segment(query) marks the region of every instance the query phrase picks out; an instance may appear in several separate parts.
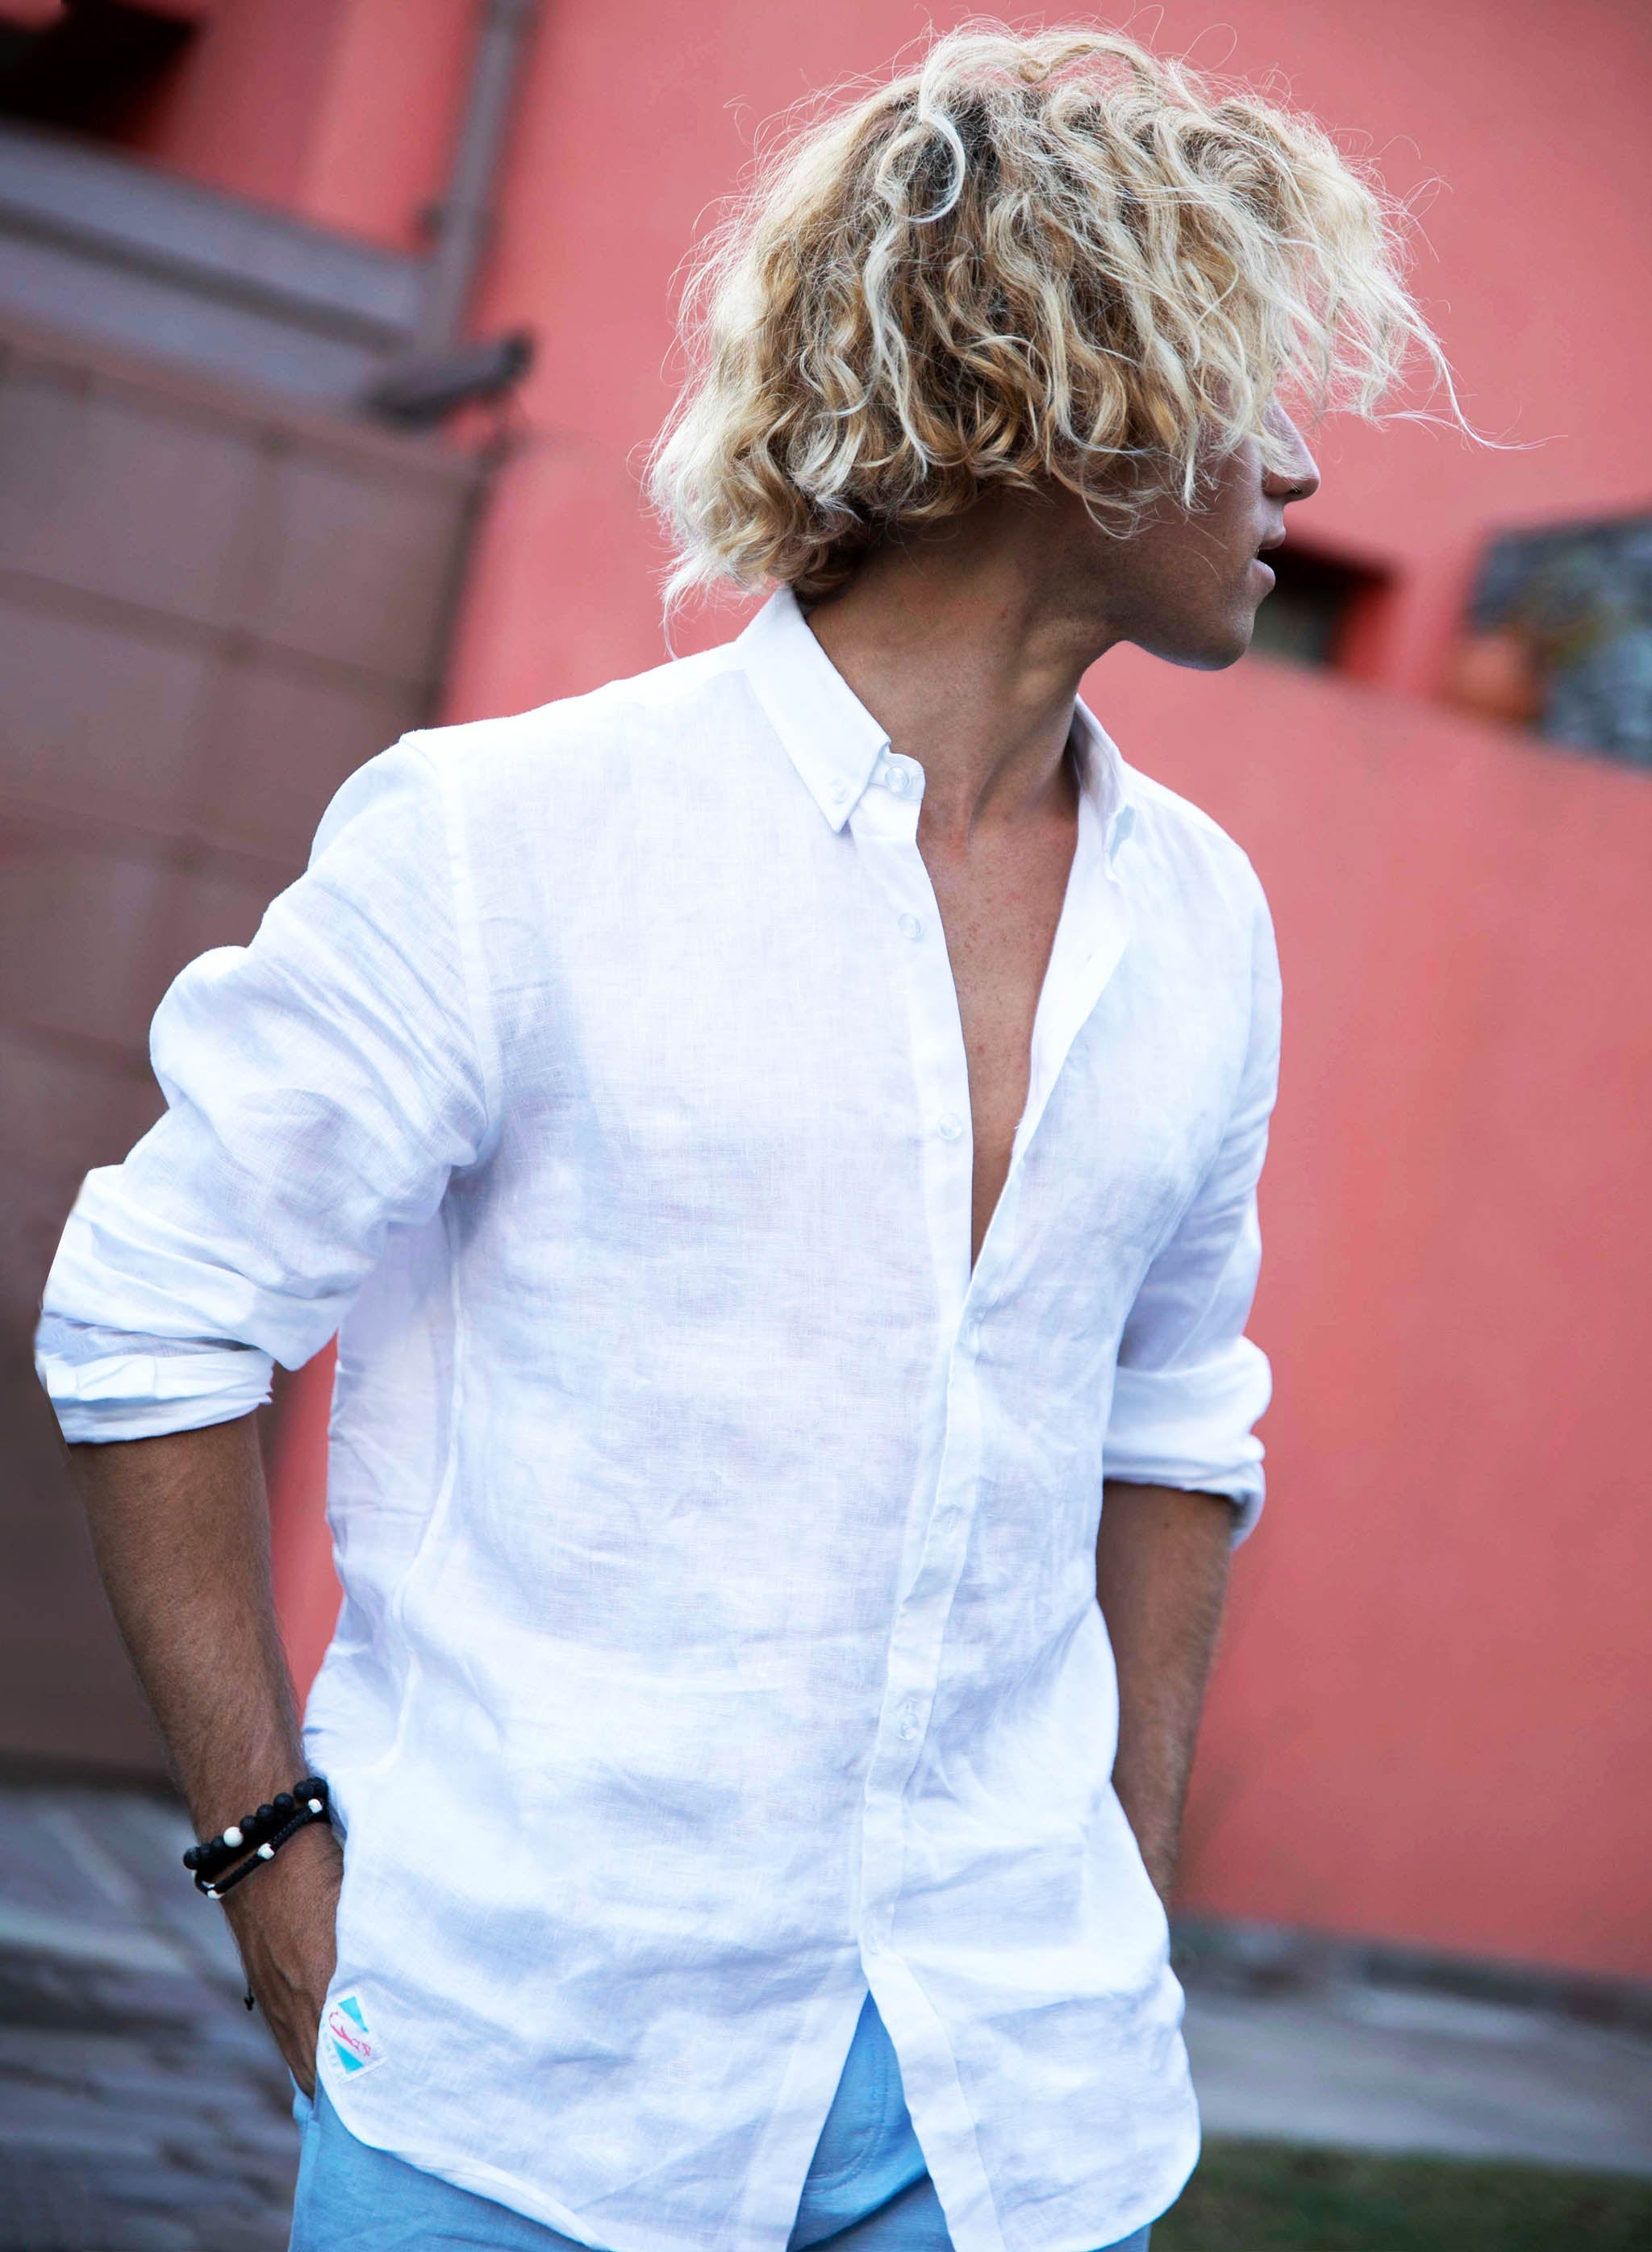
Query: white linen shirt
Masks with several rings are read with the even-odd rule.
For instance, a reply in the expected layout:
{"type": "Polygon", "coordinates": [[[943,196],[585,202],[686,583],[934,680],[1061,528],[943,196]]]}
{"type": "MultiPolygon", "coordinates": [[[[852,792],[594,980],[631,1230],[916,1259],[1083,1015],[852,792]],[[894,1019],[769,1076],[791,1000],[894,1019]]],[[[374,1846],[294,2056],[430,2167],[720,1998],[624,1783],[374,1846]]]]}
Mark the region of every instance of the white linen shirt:
{"type": "Polygon", "coordinates": [[[329,1503],[344,1604],[307,1713],[308,1756],[330,1778],[347,1837],[333,1998],[355,1998],[375,2061],[353,2072],[324,2039],[322,2078],[356,2137],[610,2252],[781,2252],[868,1984],[896,2047],[911,2113],[958,2252],[1092,2252],[1159,2214],[1192,2167],[1197,2133],[1163,1915],[1111,1785],[1117,1694],[1093,1565],[1103,1475],[1220,1491],[1254,1514],[1267,1365],[1243,1334],[1257,1267],[1254,1194],[1277,1074],[1277,974],[1266,907],[1247,860],[1208,818],[1128,768],[1081,706],[1079,842],[1033,1032],[1030,1093],[1003,1197],[971,1274],[971,1109],[959,1015],[937,907],[915,839],[924,772],[887,744],[783,593],[729,646],[522,717],[411,736],[348,781],[323,821],[308,874],[273,904],[251,946],[209,953],[178,977],[155,1020],[153,1059],[170,1109],[123,1164],[88,1177],[46,1292],[41,1365],[70,1439],[112,1440],[234,1417],[342,1327],[329,1503]]]}

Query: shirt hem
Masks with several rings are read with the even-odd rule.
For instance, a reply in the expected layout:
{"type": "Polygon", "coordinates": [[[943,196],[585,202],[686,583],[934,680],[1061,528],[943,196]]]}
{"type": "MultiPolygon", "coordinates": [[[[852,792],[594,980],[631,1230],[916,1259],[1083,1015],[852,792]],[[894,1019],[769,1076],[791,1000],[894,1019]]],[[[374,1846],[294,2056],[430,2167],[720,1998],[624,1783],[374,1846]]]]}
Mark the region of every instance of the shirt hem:
{"type": "MultiPolygon", "coordinates": [[[[556,2230],[592,2252],[705,2252],[705,2235],[691,2229],[680,2234],[621,2226],[593,2235],[578,2214],[552,2198],[538,2193],[511,2174],[468,2159],[454,2159],[399,2139],[384,2140],[352,2123],[340,2101],[340,2082],[323,2068],[328,2098],[344,2127],[356,2140],[432,2176],[556,2230]]],[[[1163,2217],[1178,2199],[1197,2166],[1200,2152],[1197,2132],[1193,2150],[1184,2166],[1172,2172],[1169,2186],[1125,2210],[1122,2219],[1111,2217],[1079,2234],[1071,2233],[1017,2245],[1016,2252],[1103,2252],[1163,2217]]],[[[792,2223],[788,2221],[763,2252],[783,2252],[792,2223]]]]}

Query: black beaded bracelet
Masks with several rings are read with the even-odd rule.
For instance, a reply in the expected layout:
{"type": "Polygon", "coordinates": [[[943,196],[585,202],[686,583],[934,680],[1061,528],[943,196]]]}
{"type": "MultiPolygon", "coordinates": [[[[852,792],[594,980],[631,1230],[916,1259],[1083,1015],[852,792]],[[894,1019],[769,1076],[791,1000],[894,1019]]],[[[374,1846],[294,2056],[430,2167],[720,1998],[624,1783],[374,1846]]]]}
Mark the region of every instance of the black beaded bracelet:
{"type": "Polygon", "coordinates": [[[312,1775],[301,1780],[214,1838],[192,1845],[183,1856],[184,1865],[191,1872],[196,1887],[206,1897],[217,1900],[274,1856],[302,1828],[327,1818],[330,1790],[324,1779],[312,1775]]]}

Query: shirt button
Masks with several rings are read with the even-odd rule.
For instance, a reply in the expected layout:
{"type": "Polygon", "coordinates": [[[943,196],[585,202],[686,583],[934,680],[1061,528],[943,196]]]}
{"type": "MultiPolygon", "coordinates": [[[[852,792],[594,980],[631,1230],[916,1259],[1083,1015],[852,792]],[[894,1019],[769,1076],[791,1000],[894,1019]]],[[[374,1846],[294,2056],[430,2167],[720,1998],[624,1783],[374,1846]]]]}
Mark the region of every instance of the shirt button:
{"type": "Polygon", "coordinates": [[[954,1142],[961,1137],[963,1131],[962,1122],[955,1114],[947,1113],[938,1122],[937,1129],[941,1136],[947,1142],[954,1142]]]}
{"type": "Polygon", "coordinates": [[[885,786],[896,796],[905,796],[910,788],[910,777],[904,768],[892,765],[885,770],[882,778],[885,786]]]}
{"type": "Polygon", "coordinates": [[[919,1721],[912,1713],[908,1712],[901,1720],[899,1728],[899,1734],[902,1740],[909,1742],[916,1740],[920,1733],[919,1721]]]}
{"type": "Polygon", "coordinates": [[[915,941],[922,936],[924,927],[920,918],[910,913],[904,913],[899,919],[899,928],[903,935],[909,940],[915,941]]]}

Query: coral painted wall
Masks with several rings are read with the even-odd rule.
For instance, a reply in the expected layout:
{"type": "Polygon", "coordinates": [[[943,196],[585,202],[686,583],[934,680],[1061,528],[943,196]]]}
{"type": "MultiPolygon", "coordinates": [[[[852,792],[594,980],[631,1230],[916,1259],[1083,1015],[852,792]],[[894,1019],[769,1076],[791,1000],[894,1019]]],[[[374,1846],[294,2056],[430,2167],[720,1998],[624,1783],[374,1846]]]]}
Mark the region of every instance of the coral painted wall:
{"type": "Polygon", "coordinates": [[[1517,735],[1281,665],[1175,679],[1133,652],[1098,667],[1090,689],[1128,751],[1242,837],[1271,894],[1287,986],[1287,1044],[1262,1213],[1267,1255],[1253,1331],[1275,1360],[1277,1402],[1267,1420],[1270,1508],[1237,1562],[1224,1656],[1200,1753],[1182,1882],[1188,1906],[1598,1970],[1652,1973],[1652,1697],[1647,1623],[1652,1544],[1642,1434],[1652,1301],[1646,1126],[1652,1086],[1652,791],[1644,776],[1532,747],[1517,735]]]}
{"type": "Polygon", "coordinates": [[[128,149],[212,187],[261,201],[405,251],[423,247],[426,216],[441,191],[477,23],[475,0],[212,0],[194,9],[199,25],[181,62],[133,118],[123,137],[128,149]]]}

